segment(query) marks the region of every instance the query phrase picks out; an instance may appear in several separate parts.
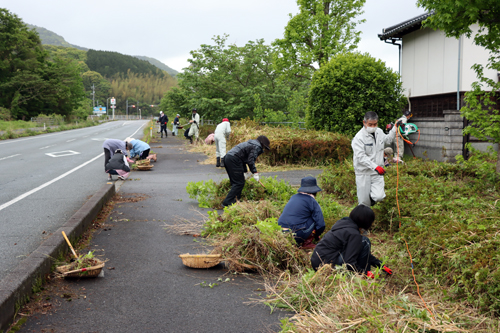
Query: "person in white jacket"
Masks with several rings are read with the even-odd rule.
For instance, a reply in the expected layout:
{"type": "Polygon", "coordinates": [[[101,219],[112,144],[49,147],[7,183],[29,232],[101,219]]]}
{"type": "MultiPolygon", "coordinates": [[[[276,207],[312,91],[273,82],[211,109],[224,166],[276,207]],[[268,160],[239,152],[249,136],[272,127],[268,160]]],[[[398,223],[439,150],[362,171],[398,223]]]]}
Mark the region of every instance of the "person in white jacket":
{"type": "MultiPolygon", "coordinates": [[[[358,203],[369,207],[381,201],[385,198],[384,168],[384,150],[385,146],[391,144],[395,137],[396,126],[394,126],[388,134],[385,134],[382,129],[378,128],[378,114],[372,111],[370,111],[365,114],[363,122],[363,127],[356,135],[353,139],[351,144],[353,151],[353,163],[355,172],[356,180],[358,203]]],[[[404,116],[397,121],[406,122],[406,118],[404,116]]]]}
{"type": "Polygon", "coordinates": [[[221,123],[217,125],[214,133],[214,137],[216,146],[216,158],[217,160],[216,167],[224,167],[224,158],[226,154],[226,140],[229,136],[231,132],[230,121],[226,118],[224,118],[221,123]]]}
{"type": "Polygon", "coordinates": [[[188,137],[189,137],[192,145],[193,142],[193,135],[195,139],[196,142],[198,140],[199,132],[200,117],[198,113],[196,108],[192,108],[192,120],[189,121],[190,124],[191,122],[191,126],[188,133],[188,137]]]}

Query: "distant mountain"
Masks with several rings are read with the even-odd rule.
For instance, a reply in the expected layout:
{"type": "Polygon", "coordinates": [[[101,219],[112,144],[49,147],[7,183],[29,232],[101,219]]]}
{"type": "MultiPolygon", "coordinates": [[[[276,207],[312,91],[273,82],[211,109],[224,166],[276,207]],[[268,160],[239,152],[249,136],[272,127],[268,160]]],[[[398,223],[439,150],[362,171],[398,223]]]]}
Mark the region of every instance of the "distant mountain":
{"type": "Polygon", "coordinates": [[[139,59],[147,61],[153,65],[165,71],[171,75],[172,76],[176,76],[179,72],[171,68],[160,61],[154,58],[152,58],[145,56],[133,56],[139,59]]]}
{"type": "MultiPolygon", "coordinates": [[[[59,46],[68,47],[72,47],[84,51],[88,51],[89,49],[72,44],[68,43],[63,37],[47,29],[33,25],[27,24],[30,29],[36,30],[40,37],[43,44],[59,46]]],[[[146,61],[160,69],[167,72],[172,76],[176,76],[179,72],[169,67],[157,59],[144,56],[132,56],[134,57],[146,61]]]]}
{"type": "Polygon", "coordinates": [[[34,26],[36,25],[27,24],[27,26],[31,29],[32,29],[36,30],[40,37],[43,45],[44,44],[53,45],[57,46],[72,47],[80,50],[87,51],[88,51],[88,48],[86,48],[75,45],[69,43],[61,36],[49,30],[42,27],[34,26]]]}

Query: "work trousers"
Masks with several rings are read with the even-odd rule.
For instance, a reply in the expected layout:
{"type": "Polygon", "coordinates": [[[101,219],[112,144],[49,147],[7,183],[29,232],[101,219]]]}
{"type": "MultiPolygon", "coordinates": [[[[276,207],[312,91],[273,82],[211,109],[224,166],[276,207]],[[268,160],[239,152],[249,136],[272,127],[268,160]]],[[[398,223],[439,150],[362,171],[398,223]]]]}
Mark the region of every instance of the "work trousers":
{"type": "Polygon", "coordinates": [[[216,148],[216,157],[218,157],[223,158],[226,154],[226,139],[224,135],[217,135],[215,136],[214,136],[216,148]]]}
{"type": "Polygon", "coordinates": [[[193,123],[190,128],[189,131],[188,135],[191,137],[195,136],[194,137],[196,141],[197,140],[199,135],[199,130],[197,124],[195,124],[193,123]]]}
{"type": "Polygon", "coordinates": [[[165,132],[165,136],[168,136],[167,130],[167,126],[162,124],[161,127],[160,131],[161,135],[162,136],[163,136],[163,132],[165,132]]]}
{"type": "MultiPolygon", "coordinates": [[[[369,258],[371,253],[371,243],[368,237],[362,235],[362,248],[357,257],[356,262],[357,266],[363,268],[367,271],[371,269],[369,262],[369,258]]],[[[311,259],[311,264],[315,271],[323,264],[330,264],[330,262],[323,262],[319,256],[320,255],[313,255],[311,259]]],[[[342,265],[345,263],[344,260],[345,252],[341,252],[337,259],[335,263],[332,262],[332,264],[337,265],[342,265]]]]}
{"type": "Polygon", "coordinates": [[[106,170],[106,166],[110,159],[111,159],[111,155],[110,151],[106,148],[104,148],[104,155],[105,159],[104,163],[105,167],[105,172],[106,170]]]}
{"type": "Polygon", "coordinates": [[[142,152],[141,153],[138,159],[141,160],[145,159],[149,156],[150,150],[151,149],[147,149],[142,152]]]}
{"type": "Polygon", "coordinates": [[[173,135],[178,136],[178,130],[177,125],[173,125],[172,130],[173,135]]]}
{"type": "Polygon", "coordinates": [[[224,159],[224,164],[225,168],[230,180],[231,188],[229,192],[223,202],[223,206],[229,206],[233,204],[238,200],[241,199],[241,194],[245,184],[245,178],[244,174],[246,170],[246,167],[243,162],[240,158],[233,155],[226,155],[224,159]]]}
{"type": "Polygon", "coordinates": [[[373,201],[378,202],[382,201],[386,197],[384,187],[385,187],[384,176],[377,174],[356,174],[355,178],[356,180],[357,191],[358,203],[370,207],[371,203],[370,197],[373,201]]]}

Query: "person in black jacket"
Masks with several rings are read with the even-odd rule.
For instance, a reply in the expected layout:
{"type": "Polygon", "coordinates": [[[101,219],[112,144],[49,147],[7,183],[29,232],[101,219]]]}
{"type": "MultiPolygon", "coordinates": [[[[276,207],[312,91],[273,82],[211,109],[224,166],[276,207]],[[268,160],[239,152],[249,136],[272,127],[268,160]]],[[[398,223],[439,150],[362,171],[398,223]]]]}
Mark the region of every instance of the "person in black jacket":
{"type": "Polygon", "coordinates": [[[106,165],[106,171],[108,174],[108,180],[112,180],[112,175],[118,175],[118,179],[125,180],[128,176],[130,172],[130,168],[127,160],[125,155],[121,149],[117,149],[114,154],[106,165]]]}
{"type": "Polygon", "coordinates": [[[161,132],[161,138],[163,138],[163,132],[165,132],[165,136],[167,137],[168,136],[167,132],[168,116],[161,111],[160,112],[160,117],[157,122],[159,122],[161,127],[160,134],[161,132]]]}
{"type": "Polygon", "coordinates": [[[229,177],[231,186],[230,191],[224,200],[222,204],[225,207],[233,204],[241,198],[241,193],[245,184],[245,172],[247,172],[247,164],[255,180],[259,182],[259,175],[255,166],[255,162],[258,156],[264,152],[264,149],[270,150],[270,140],[265,136],[260,136],[256,139],[253,139],[239,144],[232,148],[224,157],[224,166],[229,177]]]}
{"type": "Polygon", "coordinates": [[[371,266],[380,267],[385,272],[391,276],[392,270],[387,267],[382,265],[382,262],[371,254],[371,243],[368,237],[362,235],[363,232],[369,230],[375,219],[375,215],[373,211],[370,207],[363,205],[359,205],[351,211],[349,217],[345,217],[335,223],[331,229],[320,241],[316,246],[313,252],[311,259],[312,267],[316,270],[323,264],[341,265],[346,264],[348,270],[366,274],[369,278],[374,278],[374,274],[371,271],[371,266]]]}

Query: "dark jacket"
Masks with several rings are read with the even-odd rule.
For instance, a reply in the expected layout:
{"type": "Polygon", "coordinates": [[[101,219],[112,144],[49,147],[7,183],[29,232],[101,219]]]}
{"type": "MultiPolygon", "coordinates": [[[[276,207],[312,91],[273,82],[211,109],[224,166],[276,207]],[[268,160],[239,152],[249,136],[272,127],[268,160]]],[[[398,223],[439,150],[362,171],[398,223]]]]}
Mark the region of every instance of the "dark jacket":
{"type": "Polygon", "coordinates": [[[122,170],[128,172],[130,172],[130,168],[125,164],[124,159],[124,155],[119,153],[113,155],[113,156],[106,165],[106,169],[107,171],[112,170],[122,170]]]}
{"type": "Polygon", "coordinates": [[[236,156],[242,160],[244,164],[247,164],[249,168],[252,173],[257,173],[257,170],[255,166],[255,162],[258,156],[263,153],[263,149],[259,141],[253,139],[239,144],[231,149],[227,154],[228,155],[236,156]]]}
{"type": "Polygon", "coordinates": [[[316,233],[318,236],[325,230],[325,224],[322,211],[318,203],[315,199],[308,195],[297,193],[290,198],[278,220],[278,224],[282,227],[292,229],[293,232],[303,229],[308,229],[313,223],[315,226],[316,233]]]}
{"type": "Polygon", "coordinates": [[[175,125],[179,125],[179,118],[177,117],[175,117],[173,124],[175,125]]]}
{"type": "MultiPolygon", "coordinates": [[[[360,273],[366,273],[366,268],[357,266],[357,259],[362,249],[362,237],[358,227],[355,222],[348,217],[345,217],[335,223],[331,230],[327,232],[316,246],[312,255],[311,260],[312,265],[315,269],[323,264],[335,264],[337,261],[341,252],[349,270],[355,270],[360,273]]],[[[370,253],[368,262],[372,266],[381,267],[381,261],[376,258],[370,253]]]]}
{"type": "Polygon", "coordinates": [[[165,114],[159,118],[158,122],[162,125],[167,125],[168,121],[168,116],[165,114]]]}

